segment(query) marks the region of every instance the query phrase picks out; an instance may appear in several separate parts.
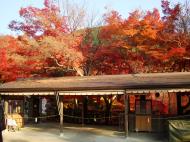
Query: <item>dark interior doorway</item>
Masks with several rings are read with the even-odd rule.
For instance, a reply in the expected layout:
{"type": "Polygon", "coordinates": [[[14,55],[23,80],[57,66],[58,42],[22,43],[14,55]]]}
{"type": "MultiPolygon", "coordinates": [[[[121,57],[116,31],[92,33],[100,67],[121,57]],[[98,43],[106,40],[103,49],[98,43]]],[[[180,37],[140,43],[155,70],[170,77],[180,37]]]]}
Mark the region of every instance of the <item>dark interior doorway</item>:
{"type": "Polygon", "coordinates": [[[33,102],[32,109],[33,111],[32,116],[34,117],[38,117],[39,115],[39,97],[37,96],[32,96],[32,104],[33,102]]]}

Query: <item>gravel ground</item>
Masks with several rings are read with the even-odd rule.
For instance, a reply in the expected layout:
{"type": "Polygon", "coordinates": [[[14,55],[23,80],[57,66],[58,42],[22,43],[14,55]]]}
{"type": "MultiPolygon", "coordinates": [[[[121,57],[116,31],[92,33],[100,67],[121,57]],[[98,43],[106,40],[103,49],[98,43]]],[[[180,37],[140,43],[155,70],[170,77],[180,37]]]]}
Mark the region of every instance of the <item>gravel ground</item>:
{"type": "Polygon", "coordinates": [[[102,128],[94,127],[88,127],[90,126],[81,127],[81,125],[71,125],[73,126],[66,125],[64,126],[63,135],[61,138],[59,131],[59,125],[57,124],[38,124],[34,125],[30,125],[26,126],[19,131],[13,132],[8,132],[6,129],[3,133],[3,137],[4,141],[2,142],[166,142],[161,139],[157,135],[148,133],[136,133],[130,134],[129,138],[125,138],[121,132],[115,131],[112,129],[111,131],[109,127],[100,127],[102,128]]]}

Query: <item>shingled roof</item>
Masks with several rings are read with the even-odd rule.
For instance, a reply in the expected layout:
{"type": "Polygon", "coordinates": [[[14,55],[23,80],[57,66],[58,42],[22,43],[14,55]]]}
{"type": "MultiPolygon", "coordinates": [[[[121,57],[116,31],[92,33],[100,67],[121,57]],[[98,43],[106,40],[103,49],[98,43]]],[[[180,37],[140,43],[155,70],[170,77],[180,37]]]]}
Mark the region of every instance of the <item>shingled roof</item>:
{"type": "Polygon", "coordinates": [[[29,79],[11,82],[0,85],[0,92],[19,92],[24,91],[22,92],[39,91],[65,91],[98,90],[120,89],[150,89],[169,88],[176,89],[183,88],[190,89],[190,72],[182,72],[180,73],[159,73],[139,74],[117,75],[109,75],[95,76],[73,77],[61,77],[55,78],[33,79],[29,79]]]}

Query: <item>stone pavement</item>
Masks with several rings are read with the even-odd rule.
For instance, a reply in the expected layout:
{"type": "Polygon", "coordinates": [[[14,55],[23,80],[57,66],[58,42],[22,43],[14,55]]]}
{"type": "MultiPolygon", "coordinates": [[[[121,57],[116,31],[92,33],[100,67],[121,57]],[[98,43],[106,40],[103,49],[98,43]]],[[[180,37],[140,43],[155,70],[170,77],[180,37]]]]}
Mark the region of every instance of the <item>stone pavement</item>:
{"type": "Polygon", "coordinates": [[[90,127],[88,126],[82,127],[78,125],[65,125],[64,128],[64,134],[61,138],[59,135],[59,125],[57,124],[51,124],[47,123],[49,124],[40,124],[30,125],[23,128],[19,131],[13,132],[8,132],[6,129],[3,133],[4,142],[165,142],[166,140],[164,141],[154,134],[140,133],[136,133],[130,134],[129,138],[125,138],[122,133],[109,128],[104,127],[90,127]]]}

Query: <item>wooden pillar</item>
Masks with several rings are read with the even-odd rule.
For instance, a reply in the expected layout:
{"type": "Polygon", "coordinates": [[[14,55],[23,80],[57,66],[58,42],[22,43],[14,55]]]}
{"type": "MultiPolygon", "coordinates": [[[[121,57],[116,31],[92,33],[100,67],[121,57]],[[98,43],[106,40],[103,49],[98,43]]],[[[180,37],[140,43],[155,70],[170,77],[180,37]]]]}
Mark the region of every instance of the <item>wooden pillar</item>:
{"type": "Polygon", "coordinates": [[[63,136],[63,114],[64,116],[63,109],[63,98],[61,95],[59,99],[60,109],[60,136],[63,136]]]}
{"type": "Polygon", "coordinates": [[[84,125],[84,101],[83,99],[82,106],[82,128],[84,125]]]}
{"type": "Polygon", "coordinates": [[[57,91],[53,94],[55,94],[57,105],[58,110],[60,118],[60,136],[63,136],[63,114],[64,116],[63,111],[63,96],[60,96],[58,92],[57,91]]]}
{"type": "Polygon", "coordinates": [[[128,120],[129,116],[128,118],[129,106],[129,97],[125,92],[124,97],[124,102],[125,106],[124,117],[125,121],[124,125],[125,131],[125,136],[127,137],[129,133],[128,126],[129,122],[128,124],[128,120]]]}
{"type": "Polygon", "coordinates": [[[6,117],[8,114],[8,107],[9,105],[8,100],[9,99],[5,98],[4,105],[4,113],[6,117]]]}

